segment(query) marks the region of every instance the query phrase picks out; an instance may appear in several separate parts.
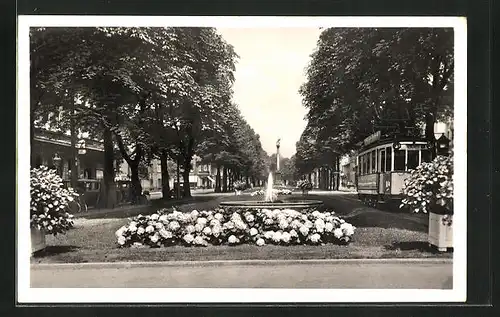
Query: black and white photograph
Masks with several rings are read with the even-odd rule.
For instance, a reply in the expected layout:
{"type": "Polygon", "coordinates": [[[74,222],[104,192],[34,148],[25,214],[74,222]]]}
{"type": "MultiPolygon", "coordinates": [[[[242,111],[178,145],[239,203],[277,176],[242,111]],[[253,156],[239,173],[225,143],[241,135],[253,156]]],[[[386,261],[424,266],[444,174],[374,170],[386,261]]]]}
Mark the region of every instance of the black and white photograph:
{"type": "Polygon", "coordinates": [[[18,34],[17,205],[18,299],[19,303],[104,302],[108,303],[147,302],[460,302],[466,301],[467,197],[467,21],[460,17],[283,17],[60,16],[19,16],[18,34]]]}

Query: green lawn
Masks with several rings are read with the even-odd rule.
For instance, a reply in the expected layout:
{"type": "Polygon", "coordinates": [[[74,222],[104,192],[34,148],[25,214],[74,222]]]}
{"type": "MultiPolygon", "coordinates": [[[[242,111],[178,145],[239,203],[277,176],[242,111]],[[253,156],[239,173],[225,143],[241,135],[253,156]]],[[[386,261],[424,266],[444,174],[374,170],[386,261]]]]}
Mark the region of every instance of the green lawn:
{"type": "MultiPolygon", "coordinates": [[[[363,212],[345,219],[357,227],[353,241],[347,246],[334,245],[312,246],[279,246],[269,245],[262,247],[251,245],[195,247],[172,247],[155,249],[145,248],[117,248],[115,231],[129,221],[126,217],[150,213],[159,208],[175,205],[182,211],[210,209],[218,206],[221,200],[240,200],[261,199],[247,195],[218,197],[201,195],[188,200],[165,203],[157,200],[152,206],[127,212],[115,211],[91,215],[75,219],[75,228],[65,234],[55,237],[47,235],[47,247],[45,252],[32,258],[32,263],[71,262],[151,261],[200,260],[236,260],[259,259],[336,259],[359,258],[451,258],[453,253],[438,253],[428,247],[426,215],[402,214],[378,211],[363,212]]],[[[291,199],[302,199],[300,194],[291,199]]],[[[328,199],[324,199],[327,206],[328,199]]],[[[313,199],[321,197],[309,197],[313,199]]]]}

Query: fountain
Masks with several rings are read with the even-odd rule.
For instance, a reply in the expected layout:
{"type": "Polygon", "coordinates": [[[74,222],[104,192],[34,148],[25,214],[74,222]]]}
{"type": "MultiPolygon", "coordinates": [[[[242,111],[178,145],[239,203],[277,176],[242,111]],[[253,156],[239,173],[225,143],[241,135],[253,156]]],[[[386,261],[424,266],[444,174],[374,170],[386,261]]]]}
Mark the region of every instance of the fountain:
{"type": "Polygon", "coordinates": [[[243,208],[253,208],[284,209],[306,209],[320,206],[324,202],[317,200],[292,200],[288,199],[278,200],[276,195],[273,191],[273,178],[272,173],[269,173],[264,199],[263,201],[225,201],[220,203],[220,206],[224,207],[243,208]]]}

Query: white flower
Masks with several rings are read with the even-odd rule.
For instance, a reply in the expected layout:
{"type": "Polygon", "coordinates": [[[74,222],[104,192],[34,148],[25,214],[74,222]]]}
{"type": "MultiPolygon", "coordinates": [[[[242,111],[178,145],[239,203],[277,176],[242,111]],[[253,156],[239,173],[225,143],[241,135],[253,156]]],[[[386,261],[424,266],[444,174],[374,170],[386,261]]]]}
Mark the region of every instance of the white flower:
{"type": "Polygon", "coordinates": [[[174,231],[180,228],[180,226],[178,222],[176,221],[171,221],[169,224],[169,229],[172,231],[174,231]]]}
{"type": "Polygon", "coordinates": [[[137,229],[136,225],[131,223],[129,226],[129,231],[132,232],[132,233],[137,231],[137,229]]]}
{"type": "Polygon", "coordinates": [[[129,224],[129,228],[131,226],[137,226],[137,222],[133,221],[132,220],[129,224]]]}
{"type": "Polygon", "coordinates": [[[171,232],[166,230],[167,229],[161,229],[159,232],[159,233],[163,238],[168,239],[172,238],[173,236],[171,232]]]}
{"type": "Polygon", "coordinates": [[[282,237],[282,233],[278,231],[279,232],[275,232],[272,238],[273,241],[278,242],[280,241],[282,237]]]}
{"type": "Polygon", "coordinates": [[[127,231],[127,227],[126,226],[122,226],[122,227],[118,229],[115,233],[116,237],[118,238],[123,235],[123,233],[127,231]]]}
{"type": "Polygon", "coordinates": [[[190,234],[186,234],[183,238],[185,242],[190,243],[192,243],[194,239],[194,237],[190,234]]]}
{"type": "Polygon", "coordinates": [[[202,232],[203,228],[204,230],[204,225],[203,225],[199,223],[198,222],[195,226],[195,230],[198,232],[202,232]]]}
{"type": "Polygon", "coordinates": [[[119,236],[118,239],[118,244],[120,245],[124,245],[126,241],[126,238],[123,236],[119,236]]]}
{"type": "Polygon", "coordinates": [[[228,229],[233,229],[234,227],[234,222],[230,221],[227,222],[223,224],[223,228],[228,229]]]}
{"type": "Polygon", "coordinates": [[[293,228],[290,232],[290,236],[293,237],[298,237],[298,234],[293,228]]]}
{"type": "Polygon", "coordinates": [[[266,244],[265,243],[264,239],[260,238],[256,241],[256,243],[258,246],[262,246],[266,244]]]}
{"type": "Polygon", "coordinates": [[[160,216],[159,215],[155,213],[156,214],[152,214],[150,218],[152,220],[158,220],[160,216]]]}
{"type": "Polygon", "coordinates": [[[291,222],[291,226],[293,229],[297,229],[301,227],[301,222],[297,219],[296,219],[291,222]]]}
{"type": "Polygon", "coordinates": [[[247,214],[245,218],[247,222],[253,222],[254,220],[254,216],[251,214],[247,214]]]}
{"type": "Polygon", "coordinates": [[[214,226],[219,225],[220,225],[220,221],[216,219],[214,219],[210,221],[210,225],[214,226]]]}
{"type": "Polygon", "coordinates": [[[316,233],[310,236],[310,240],[315,243],[316,243],[320,240],[321,236],[318,234],[316,233]]]}
{"type": "Polygon", "coordinates": [[[309,228],[308,228],[305,226],[301,226],[299,229],[300,233],[304,236],[308,236],[307,235],[309,232],[309,228]]]}
{"type": "Polygon", "coordinates": [[[156,232],[154,235],[150,236],[150,240],[154,243],[158,242],[159,238],[158,234],[156,232]]]}
{"type": "Polygon", "coordinates": [[[164,228],[164,227],[163,223],[159,222],[158,221],[155,225],[156,229],[160,230],[160,229],[164,228]]]}
{"type": "Polygon", "coordinates": [[[302,215],[301,218],[302,220],[307,221],[308,219],[307,215],[302,215]]]}
{"type": "Polygon", "coordinates": [[[282,241],[286,243],[290,242],[291,236],[288,232],[284,232],[281,237],[282,241]]]}
{"type": "Polygon", "coordinates": [[[241,220],[237,220],[236,222],[235,220],[235,225],[237,229],[244,230],[247,228],[246,224],[242,221],[241,220]]]}
{"type": "Polygon", "coordinates": [[[265,224],[268,225],[272,225],[274,222],[272,218],[266,218],[264,221],[265,224]]]}
{"type": "Polygon", "coordinates": [[[193,219],[197,217],[198,217],[199,213],[197,210],[192,210],[190,214],[193,219]]]}
{"type": "Polygon", "coordinates": [[[332,231],[334,227],[334,226],[331,222],[327,222],[325,225],[325,230],[328,232],[332,232],[332,231]]]}
{"type": "Polygon", "coordinates": [[[255,228],[251,228],[250,231],[250,235],[253,236],[258,234],[258,230],[255,228]]]}
{"type": "Polygon", "coordinates": [[[223,229],[219,226],[215,226],[211,229],[212,231],[212,235],[216,237],[218,237],[220,234],[222,230],[223,229]]]}
{"type": "Polygon", "coordinates": [[[237,238],[233,235],[232,235],[228,238],[228,242],[231,244],[234,244],[239,242],[239,239],[237,238]]]}
{"type": "Polygon", "coordinates": [[[205,226],[207,224],[207,220],[208,219],[204,218],[201,217],[197,219],[197,223],[203,225],[201,226],[205,226]]]}
{"type": "Polygon", "coordinates": [[[206,235],[210,235],[212,231],[210,227],[206,227],[203,229],[203,233],[206,235]]]}
{"type": "Polygon", "coordinates": [[[207,245],[208,243],[200,236],[196,236],[196,238],[194,240],[194,244],[201,245],[207,245]]]}
{"type": "Polygon", "coordinates": [[[317,231],[319,232],[323,232],[325,227],[325,224],[323,220],[319,218],[315,221],[315,223],[314,224],[316,228],[317,231]]]}
{"type": "Polygon", "coordinates": [[[338,228],[334,230],[334,236],[339,239],[343,236],[343,232],[342,229],[338,228]]]}
{"type": "Polygon", "coordinates": [[[283,220],[280,220],[279,225],[280,228],[282,229],[286,229],[288,227],[288,223],[285,219],[281,219],[283,220]]]}
{"type": "Polygon", "coordinates": [[[347,236],[350,236],[354,234],[354,231],[355,227],[348,223],[342,223],[340,227],[347,236]]]}
{"type": "Polygon", "coordinates": [[[316,211],[312,212],[312,216],[316,218],[319,216],[320,212],[318,210],[314,210],[316,211]]]}
{"type": "Polygon", "coordinates": [[[219,220],[219,221],[223,219],[223,215],[220,213],[216,213],[214,216],[215,219],[219,220]]]}
{"type": "Polygon", "coordinates": [[[162,215],[159,217],[159,221],[163,222],[167,222],[168,220],[168,219],[167,215],[162,215]]]}
{"type": "Polygon", "coordinates": [[[137,231],[137,234],[141,235],[142,234],[146,231],[145,230],[142,226],[140,226],[137,231]]]}
{"type": "Polygon", "coordinates": [[[187,225],[185,229],[187,233],[191,233],[195,232],[196,228],[195,230],[195,226],[191,225],[187,225]]]}
{"type": "Polygon", "coordinates": [[[264,237],[267,239],[272,239],[274,235],[274,232],[272,231],[268,231],[264,233],[264,237]]]}
{"type": "Polygon", "coordinates": [[[145,230],[148,234],[149,233],[154,232],[154,227],[150,225],[148,225],[145,230]]]}

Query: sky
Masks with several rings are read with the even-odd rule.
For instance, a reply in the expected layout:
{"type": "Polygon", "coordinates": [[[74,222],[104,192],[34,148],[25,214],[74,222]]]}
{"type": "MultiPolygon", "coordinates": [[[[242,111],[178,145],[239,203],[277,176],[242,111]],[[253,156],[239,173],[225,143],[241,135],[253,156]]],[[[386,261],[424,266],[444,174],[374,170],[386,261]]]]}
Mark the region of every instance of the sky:
{"type": "Polygon", "coordinates": [[[281,137],[280,154],[285,157],[291,157],[295,152],[295,144],[298,140],[307,123],[304,119],[307,110],[302,106],[301,97],[298,92],[299,88],[305,81],[305,69],[309,62],[310,56],[315,49],[320,32],[319,28],[218,28],[219,32],[228,43],[232,45],[239,57],[236,67],[234,89],[234,100],[238,105],[245,119],[260,137],[262,145],[269,155],[276,152],[276,140],[281,137]]]}

